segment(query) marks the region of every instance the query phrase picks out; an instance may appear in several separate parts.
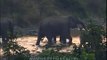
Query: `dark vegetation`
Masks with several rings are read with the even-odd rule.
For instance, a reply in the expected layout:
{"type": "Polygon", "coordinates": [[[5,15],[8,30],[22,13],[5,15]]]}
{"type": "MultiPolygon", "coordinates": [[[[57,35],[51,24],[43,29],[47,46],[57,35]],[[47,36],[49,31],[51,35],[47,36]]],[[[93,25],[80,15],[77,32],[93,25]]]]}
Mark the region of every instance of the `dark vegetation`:
{"type": "MultiPolygon", "coordinates": [[[[80,50],[81,52],[74,51],[74,54],[64,54],[66,58],[67,57],[74,57],[78,58],[82,60],[101,60],[106,60],[106,43],[102,43],[101,40],[102,40],[102,36],[106,37],[106,22],[106,0],[0,0],[0,20],[1,22],[1,18],[7,18],[12,19],[16,26],[18,26],[19,27],[15,30],[18,30],[18,35],[21,34],[20,31],[23,32],[21,28],[25,28],[25,27],[30,29],[27,30],[35,29],[34,30],[38,27],[39,22],[43,19],[47,17],[54,16],[64,16],[69,15],[76,16],[81,19],[81,20],[86,21],[87,26],[87,30],[86,31],[82,31],[81,36],[81,45],[85,46],[83,47],[80,46],[81,49],[80,50]],[[28,28],[30,27],[32,27],[32,28],[28,28]],[[88,44],[85,43],[88,42],[88,44]],[[91,17],[91,22],[90,20],[91,17]]],[[[7,58],[11,60],[13,59],[18,60],[16,59],[24,60],[26,57],[26,60],[27,60],[30,58],[25,55],[28,55],[29,57],[29,52],[25,50],[25,48],[18,46],[16,42],[10,41],[7,45],[6,44],[4,48],[5,54],[3,55],[8,57],[7,58]],[[9,50],[10,50],[11,49],[15,52],[13,53],[15,54],[11,55],[9,50]],[[11,58],[14,57],[16,58],[11,58]]],[[[48,51],[45,51],[38,56],[42,57],[46,57],[51,55],[50,54],[54,57],[55,55],[55,57],[60,56],[58,57],[63,57],[63,54],[61,53],[55,52],[51,50],[50,51],[46,50],[48,51]]]]}
{"type": "MultiPolygon", "coordinates": [[[[5,45],[3,45],[4,55],[3,53],[3,58],[6,58],[6,60],[29,60],[30,56],[29,51],[25,48],[17,44],[15,41],[11,40],[5,45]]],[[[1,60],[3,59],[1,58],[0,58],[1,60]]]]}
{"type": "Polygon", "coordinates": [[[97,20],[98,21],[102,22],[106,17],[106,0],[80,0],[82,1],[74,0],[0,0],[0,8],[1,14],[0,12],[1,16],[0,14],[1,17],[0,18],[7,17],[8,17],[14,20],[18,26],[23,27],[34,25],[38,25],[36,24],[39,23],[40,20],[50,16],[61,16],[65,15],[63,16],[67,15],[78,16],[76,17],[81,18],[85,20],[89,18],[93,18],[97,20]]]}
{"type": "Polygon", "coordinates": [[[105,31],[103,26],[96,24],[94,24],[96,23],[92,21],[92,20],[90,20],[88,25],[87,28],[88,31],[84,31],[86,32],[82,33],[81,38],[82,38],[81,41],[81,45],[83,45],[86,52],[89,53],[94,53],[95,54],[94,58],[96,59],[94,60],[102,60],[100,59],[106,60],[106,55],[107,49],[106,48],[107,40],[106,42],[102,42],[102,37],[105,37],[106,39],[106,31],[105,31]],[[89,43],[86,43],[87,42],[89,43]]]}

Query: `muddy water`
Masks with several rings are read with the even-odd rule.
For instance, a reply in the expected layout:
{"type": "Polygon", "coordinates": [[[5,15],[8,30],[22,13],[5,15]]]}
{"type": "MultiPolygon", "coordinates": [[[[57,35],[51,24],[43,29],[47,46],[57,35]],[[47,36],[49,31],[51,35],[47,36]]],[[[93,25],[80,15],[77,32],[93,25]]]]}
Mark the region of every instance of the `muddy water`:
{"type": "MultiPolygon", "coordinates": [[[[21,37],[17,38],[16,42],[21,46],[22,46],[30,51],[30,53],[36,53],[39,52],[37,51],[42,52],[42,48],[39,48],[35,45],[37,40],[37,36],[23,36],[25,37],[21,37]]],[[[80,37],[78,36],[74,37],[71,38],[73,39],[72,42],[75,43],[77,44],[75,45],[79,45],[80,43],[80,37]]],[[[41,46],[45,46],[48,41],[46,37],[45,37],[43,41],[41,42],[40,43],[41,46]]],[[[59,43],[61,42],[59,41],[60,39],[58,36],[56,39],[58,44],[59,43]]],[[[69,50],[68,46],[67,48],[62,48],[64,49],[60,51],[66,51],[68,49],[69,50]]],[[[0,49],[0,55],[2,55],[2,49],[0,49]]]]}

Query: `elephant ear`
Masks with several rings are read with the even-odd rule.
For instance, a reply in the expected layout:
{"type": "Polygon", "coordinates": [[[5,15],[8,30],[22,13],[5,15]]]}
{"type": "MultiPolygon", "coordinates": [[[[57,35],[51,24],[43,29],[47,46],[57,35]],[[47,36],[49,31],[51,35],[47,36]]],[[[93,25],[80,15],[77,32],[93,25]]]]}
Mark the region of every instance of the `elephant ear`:
{"type": "Polygon", "coordinates": [[[73,28],[80,28],[80,30],[84,28],[85,30],[85,24],[77,18],[75,17],[69,16],[71,17],[68,17],[69,22],[68,20],[68,22],[70,27],[73,28]]]}

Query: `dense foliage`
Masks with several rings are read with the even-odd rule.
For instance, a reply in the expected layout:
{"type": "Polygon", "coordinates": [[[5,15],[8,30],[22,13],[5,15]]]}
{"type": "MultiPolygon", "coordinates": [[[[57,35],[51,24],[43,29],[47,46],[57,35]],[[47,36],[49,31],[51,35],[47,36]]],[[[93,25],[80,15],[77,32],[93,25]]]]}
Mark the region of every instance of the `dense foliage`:
{"type": "Polygon", "coordinates": [[[29,60],[30,55],[28,50],[23,47],[18,45],[14,40],[10,40],[7,44],[3,44],[3,50],[4,52],[3,57],[7,58],[5,59],[8,60],[20,60],[18,59],[23,60],[29,60]]]}
{"type": "Polygon", "coordinates": [[[87,28],[87,32],[86,30],[83,34],[82,32],[82,38],[81,43],[84,47],[87,53],[89,53],[93,52],[95,55],[95,59],[98,60],[102,60],[100,59],[106,60],[106,53],[107,49],[106,51],[106,45],[107,41],[103,42],[104,39],[105,37],[106,39],[106,31],[103,29],[105,28],[97,24],[94,23],[96,22],[94,22],[91,20],[90,20],[88,25],[87,28]],[[103,36],[104,38],[102,38],[103,36]]]}
{"type": "Polygon", "coordinates": [[[7,17],[11,18],[17,22],[17,25],[22,26],[31,25],[39,22],[40,20],[46,18],[44,17],[54,16],[69,15],[77,16],[78,17],[85,18],[92,17],[97,18],[100,20],[98,21],[102,21],[98,18],[106,18],[106,0],[0,0],[0,4],[1,18],[3,17],[7,17]]]}

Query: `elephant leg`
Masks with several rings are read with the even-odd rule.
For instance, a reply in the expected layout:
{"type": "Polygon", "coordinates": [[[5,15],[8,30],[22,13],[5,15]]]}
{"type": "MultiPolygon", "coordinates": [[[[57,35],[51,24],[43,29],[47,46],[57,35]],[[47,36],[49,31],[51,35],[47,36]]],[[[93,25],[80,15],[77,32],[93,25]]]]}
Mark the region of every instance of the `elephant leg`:
{"type": "Polygon", "coordinates": [[[2,45],[4,48],[7,44],[9,40],[9,38],[2,36],[2,45]]]}
{"type": "Polygon", "coordinates": [[[61,36],[60,39],[62,44],[66,44],[66,37],[65,36],[61,36]]]}
{"type": "Polygon", "coordinates": [[[65,30],[62,30],[62,34],[61,32],[60,37],[61,35],[60,39],[62,44],[66,45],[66,39],[68,38],[69,34],[68,35],[68,30],[65,26],[63,29],[65,30]],[[66,29],[64,29],[65,27],[66,29]]]}
{"type": "Polygon", "coordinates": [[[5,40],[5,37],[3,35],[2,37],[2,41],[4,44],[5,40]]]}
{"type": "Polygon", "coordinates": [[[56,42],[56,36],[54,36],[53,39],[53,44],[57,43],[56,42]]]}
{"type": "Polygon", "coordinates": [[[52,40],[52,36],[47,35],[49,36],[47,36],[48,42],[46,46],[48,48],[53,45],[52,40]]]}
{"type": "Polygon", "coordinates": [[[40,45],[40,42],[43,37],[43,35],[39,35],[37,40],[36,45],[40,45]]]}
{"type": "Polygon", "coordinates": [[[7,35],[6,40],[6,42],[7,44],[10,39],[7,35]]]}
{"type": "Polygon", "coordinates": [[[72,38],[73,37],[69,36],[69,43],[67,44],[71,45],[72,43],[72,38]]]}
{"type": "Polygon", "coordinates": [[[9,40],[9,37],[6,35],[8,34],[3,34],[2,37],[3,45],[4,43],[7,44],[9,40]]]}

